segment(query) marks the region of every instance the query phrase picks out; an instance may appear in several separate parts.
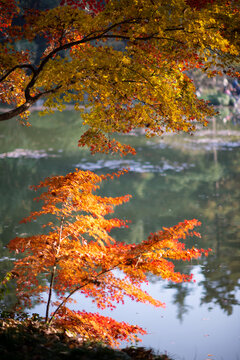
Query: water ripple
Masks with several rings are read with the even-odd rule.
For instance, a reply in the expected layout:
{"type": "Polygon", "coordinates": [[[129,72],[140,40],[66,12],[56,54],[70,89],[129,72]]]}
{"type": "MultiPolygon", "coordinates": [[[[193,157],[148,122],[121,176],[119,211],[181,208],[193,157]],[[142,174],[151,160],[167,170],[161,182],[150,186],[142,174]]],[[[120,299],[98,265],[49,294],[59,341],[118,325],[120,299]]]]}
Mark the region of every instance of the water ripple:
{"type": "Polygon", "coordinates": [[[149,162],[144,162],[133,160],[126,160],[122,159],[116,160],[99,160],[95,162],[90,162],[83,159],[81,163],[74,165],[78,168],[83,170],[87,170],[94,171],[102,169],[114,170],[118,169],[125,168],[129,169],[129,171],[139,173],[144,173],[151,172],[160,173],[165,175],[165,172],[170,171],[180,172],[184,170],[194,166],[194,164],[180,163],[176,162],[172,163],[166,161],[162,161],[157,164],[153,164],[149,162]]]}

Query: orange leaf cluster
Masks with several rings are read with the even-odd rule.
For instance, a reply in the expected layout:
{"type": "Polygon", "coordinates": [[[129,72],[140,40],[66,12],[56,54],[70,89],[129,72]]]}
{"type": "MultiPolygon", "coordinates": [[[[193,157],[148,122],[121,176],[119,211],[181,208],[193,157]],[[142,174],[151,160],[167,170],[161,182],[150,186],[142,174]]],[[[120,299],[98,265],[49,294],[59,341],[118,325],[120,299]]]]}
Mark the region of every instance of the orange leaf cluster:
{"type": "Polygon", "coordinates": [[[17,290],[20,301],[26,306],[30,306],[33,298],[43,302],[42,296],[44,292],[48,291],[48,298],[46,314],[46,321],[49,321],[49,307],[52,306],[54,310],[50,322],[55,321],[57,326],[63,326],[81,334],[84,338],[100,340],[108,344],[117,344],[118,340],[130,339],[135,333],[143,333],[142,329],[94,314],[73,312],[66,308],[66,304],[71,301],[72,295],[78,292],[91,299],[101,309],[115,307],[115,303],[123,303],[125,295],[133,300],[154,305],[160,307],[165,305],[142,289],[141,285],[148,282],[148,273],[176,282],[188,281],[192,280],[192,275],[185,275],[175,271],[171,260],[189,260],[199,258],[202,254],[207,255],[210,250],[196,249],[185,249],[185,244],[179,241],[187,236],[200,236],[193,228],[201,224],[196,220],[185,221],[171,228],[167,228],[150,235],[148,239],[139,244],[116,243],[109,233],[112,228],[127,226],[127,221],[105,216],[113,212],[115,206],[123,203],[129,200],[129,195],[118,197],[101,197],[95,193],[102,181],[112,177],[122,175],[126,170],[113,174],[97,175],[89,171],[77,170],[64,176],[54,176],[33,187],[36,190],[47,187],[47,191],[43,192],[37,200],[44,201],[41,210],[31,213],[23,222],[30,221],[42,215],[47,216],[47,220],[43,227],[49,228],[49,232],[24,238],[19,236],[12,240],[8,246],[11,251],[24,252],[24,257],[16,261],[12,273],[17,281],[17,290]],[[53,302],[51,298],[53,289],[57,295],[57,301],[53,302]],[[103,330],[107,323],[108,331],[107,335],[103,330]]]}
{"type": "Polygon", "coordinates": [[[130,325],[124,322],[118,322],[113,319],[109,317],[102,316],[98,313],[88,313],[84,311],[80,312],[72,311],[64,307],[57,316],[55,321],[55,325],[61,328],[63,327],[75,333],[81,334],[82,340],[94,341],[99,342],[103,342],[110,346],[119,346],[121,341],[141,341],[136,334],[140,334],[143,335],[147,332],[140,327],[135,325],[130,325]]]}
{"type": "Polygon", "coordinates": [[[3,31],[4,33],[4,29],[10,27],[12,22],[13,17],[17,14],[18,10],[15,0],[0,0],[0,32],[3,31]]]}
{"type": "Polygon", "coordinates": [[[129,145],[123,144],[118,141],[114,139],[111,140],[106,137],[102,132],[95,132],[94,130],[90,129],[89,129],[82,135],[79,141],[78,145],[79,147],[83,147],[86,145],[90,148],[91,154],[101,153],[110,154],[119,153],[120,155],[121,156],[130,154],[135,155],[136,153],[135,149],[133,148],[129,145]]]}

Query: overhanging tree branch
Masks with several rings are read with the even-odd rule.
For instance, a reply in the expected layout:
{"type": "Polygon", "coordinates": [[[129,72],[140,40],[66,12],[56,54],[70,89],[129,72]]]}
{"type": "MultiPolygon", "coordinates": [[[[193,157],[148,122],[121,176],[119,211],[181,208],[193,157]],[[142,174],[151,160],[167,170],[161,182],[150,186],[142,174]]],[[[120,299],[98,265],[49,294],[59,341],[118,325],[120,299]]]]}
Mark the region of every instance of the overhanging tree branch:
{"type": "Polygon", "coordinates": [[[15,108],[4,113],[1,113],[0,116],[0,121],[10,120],[12,118],[16,116],[18,116],[28,110],[36,101],[42,97],[51,93],[54,93],[61,88],[61,84],[53,89],[48,90],[44,92],[38,94],[33,97],[29,96],[28,100],[23,104],[15,108]]]}
{"type": "MultiPolygon", "coordinates": [[[[17,69],[21,69],[30,70],[32,74],[31,78],[25,88],[25,103],[9,111],[0,114],[0,121],[8,120],[22,113],[31,107],[40,97],[56,91],[56,88],[51,90],[45,91],[35,96],[31,96],[31,91],[35,86],[40,75],[43,71],[46,65],[58,54],[65,50],[68,50],[76,46],[103,39],[120,39],[132,41],[133,43],[154,40],[164,40],[181,44],[185,44],[185,42],[170,36],[162,36],[156,32],[151,33],[153,34],[140,35],[136,33],[136,37],[129,37],[127,28],[125,33],[124,27],[121,32],[121,27],[127,26],[131,27],[131,25],[148,23],[150,18],[135,16],[137,17],[129,17],[121,21],[111,24],[103,29],[93,31],[86,35],[81,40],[73,41],[63,44],[62,43],[51,51],[42,60],[38,68],[31,64],[20,64],[15,66],[9,70],[0,78],[0,82],[2,82],[17,69]]],[[[171,26],[164,28],[165,33],[178,33],[180,30],[189,34],[193,32],[188,31],[181,25],[171,27],[171,26]]],[[[210,26],[205,28],[207,30],[212,29],[217,27],[210,26]]],[[[155,20],[160,20],[156,16],[155,20]]]]}

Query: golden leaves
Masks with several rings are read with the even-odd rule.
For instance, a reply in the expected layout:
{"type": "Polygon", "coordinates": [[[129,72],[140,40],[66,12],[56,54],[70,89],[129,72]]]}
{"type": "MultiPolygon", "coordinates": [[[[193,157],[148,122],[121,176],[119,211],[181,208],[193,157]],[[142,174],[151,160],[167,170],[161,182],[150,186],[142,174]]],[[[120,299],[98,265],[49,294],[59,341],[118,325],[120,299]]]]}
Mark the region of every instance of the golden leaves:
{"type": "MultiPolygon", "coordinates": [[[[205,125],[207,116],[213,115],[213,111],[205,102],[198,99],[195,94],[195,88],[186,72],[195,68],[199,68],[211,76],[215,76],[219,69],[228,71],[234,62],[238,63],[238,57],[240,44],[238,35],[239,10],[234,3],[214,1],[214,6],[204,6],[196,7],[181,0],[156,3],[149,1],[134,2],[113,0],[106,5],[105,9],[92,16],[82,7],[60,6],[46,11],[30,11],[25,13],[25,25],[21,28],[13,26],[13,30],[8,29],[8,38],[14,41],[23,36],[31,42],[37,34],[47,38],[47,45],[43,52],[41,61],[29,79],[27,67],[20,76],[25,81],[20,83],[17,69],[13,70],[11,75],[1,83],[1,100],[7,103],[24,104],[24,89],[33,94],[45,93],[47,99],[45,103],[45,113],[56,109],[63,110],[65,102],[74,102],[77,110],[84,99],[84,94],[88,95],[86,110],[83,117],[90,130],[80,141],[80,145],[90,146],[93,153],[111,151],[125,154],[135,151],[127,146],[118,144],[114,141],[104,141],[112,133],[125,133],[138,128],[145,128],[147,136],[160,135],[166,131],[194,132],[196,123],[205,125]]],[[[4,42],[2,54],[4,66],[0,73],[5,74],[10,65],[14,69],[13,58],[9,49],[9,45],[4,42]]],[[[25,62],[30,70],[30,59],[19,59],[16,60],[20,66],[25,62]]]]}

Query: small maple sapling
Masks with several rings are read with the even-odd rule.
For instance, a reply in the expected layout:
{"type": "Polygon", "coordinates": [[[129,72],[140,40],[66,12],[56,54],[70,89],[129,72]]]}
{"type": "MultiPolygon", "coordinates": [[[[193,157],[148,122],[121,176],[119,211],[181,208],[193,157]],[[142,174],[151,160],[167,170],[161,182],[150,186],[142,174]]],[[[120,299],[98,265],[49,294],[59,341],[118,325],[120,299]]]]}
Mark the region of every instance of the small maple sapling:
{"type": "Polygon", "coordinates": [[[179,242],[180,238],[185,239],[187,235],[200,235],[192,230],[200,223],[196,220],[185,221],[171,228],[166,228],[149,236],[147,240],[137,244],[116,243],[109,233],[111,229],[118,227],[127,227],[127,221],[114,218],[104,218],[108,214],[113,213],[114,207],[129,200],[130,195],[118,197],[102,197],[94,193],[98,188],[102,180],[123,174],[125,170],[112,174],[98,176],[92,172],[77,170],[64,176],[54,176],[33,187],[36,190],[47,187],[46,191],[42,193],[38,199],[44,201],[41,210],[31,213],[29,217],[25,218],[22,222],[30,221],[42,215],[48,215],[46,223],[42,226],[50,229],[48,233],[25,237],[17,237],[10,242],[8,246],[11,251],[24,252],[24,257],[16,261],[12,273],[17,275],[17,294],[20,302],[25,306],[31,307],[33,297],[40,302],[44,302],[43,295],[47,293],[45,322],[80,334],[85,339],[101,341],[110,345],[118,345],[119,341],[132,339],[137,334],[142,334],[146,333],[142,328],[113,320],[96,313],[90,313],[70,310],[67,305],[72,299],[72,295],[78,292],[92,299],[100,309],[115,307],[114,303],[124,302],[124,295],[133,300],[151,304],[157,307],[165,306],[160,301],[153,298],[147,292],[142,290],[141,285],[147,282],[147,274],[152,274],[177,282],[188,281],[192,280],[192,275],[185,275],[174,271],[174,264],[169,260],[189,260],[193,258],[198,258],[203,254],[207,255],[210,249],[206,250],[193,248],[186,250],[183,243],[179,242]],[[52,291],[56,292],[56,300],[52,300],[52,291]],[[49,222],[49,215],[55,219],[49,222]],[[53,314],[49,315],[51,306],[53,314]],[[47,280],[42,282],[43,277],[47,280]]]}

